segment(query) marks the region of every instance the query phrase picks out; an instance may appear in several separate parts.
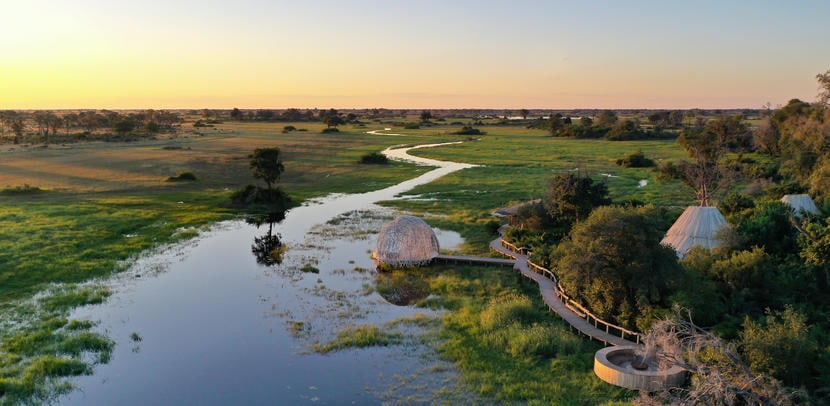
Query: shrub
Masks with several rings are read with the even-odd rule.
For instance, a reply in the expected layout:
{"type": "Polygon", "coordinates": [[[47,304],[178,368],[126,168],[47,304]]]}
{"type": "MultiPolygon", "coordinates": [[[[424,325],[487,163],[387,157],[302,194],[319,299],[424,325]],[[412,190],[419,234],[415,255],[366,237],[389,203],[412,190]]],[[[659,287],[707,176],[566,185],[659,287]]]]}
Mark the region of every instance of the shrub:
{"type": "Polygon", "coordinates": [[[44,191],[38,187],[26,184],[22,186],[10,187],[0,190],[0,194],[5,195],[21,195],[36,194],[44,191]]]}
{"type": "Polygon", "coordinates": [[[324,134],[331,133],[336,133],[340,131],[336,128],[332,127],[330,128],[325,128],[320,132],[324,134]]]}
{"type": "Polygon", "coordinates": [[[719,207],[725,214],[732,214],[739,213],[746,209],[750,209],[755,207],[755,202],[747,196],[734,192],[730,194],[720,202],[719,207]]]}
{"type": "Polygon", "coordinates": [[[174,176],[168,177],[166,181],[169,182],[190,181],[194,181],[197,180],[196,176],[191,172],[181,172],[174,176]]]}
{"type": "Polygon", "coordinates": [[[297,131],[296,127],[295,127],[292,125],[286,125],[288,126],[284,126],[282,132],[284,133],[288,133],[293,131],[297,131]]]}
{"type": "Polygon", "coordinates": [[[389,159],[381,153],[377,152],[374,152],[369,154],[363,155],[361,158],[360,163],[365,164],[374,164],[385,165],[389,163],[389,159]]]}
{"type": "Polygon", "coordinates": [[[528,298],[517,295],[508,295],[508,296],[492,300],[486,309],[480,315],[480,326],[485,330],[494,330],[504,328],[516,322],[523,323],[533,319],[536,313],[534,308],[531,302],[528,298]]]}
{"type": "Polygon", "coordinates": [[[408,123],[404,125],[404,129],[419,129],[420,127],[421,126],[417,123],[408,123]]]}
{"type": "Polygon", "coordinates": [[[463,129],[453,132],[452,134],[459,135],[484,135],[485,133],[478,129],[470,126],[465,126],[461,128],[463,129]]]}
{"type": "Polygon", "coordinates": [[[646,157],[642,151],[643,150],[638,150],[624,158],[618,159],[615,164],[625,167],[632,167],[636,168],[645,167],[651,167],[655,165],[654,161],[646,157]]]}

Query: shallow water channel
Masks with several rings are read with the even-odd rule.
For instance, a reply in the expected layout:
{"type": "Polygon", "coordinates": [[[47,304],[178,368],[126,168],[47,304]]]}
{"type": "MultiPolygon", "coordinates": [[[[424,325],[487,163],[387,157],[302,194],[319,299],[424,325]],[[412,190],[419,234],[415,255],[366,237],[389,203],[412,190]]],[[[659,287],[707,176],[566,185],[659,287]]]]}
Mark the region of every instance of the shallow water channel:
{"type": "MultiPolygon", "coordinates": [[[[101,321],[98,328],[117,343],[110,363],[96,366],[94,374],[73,379],[78,389],[58,399],[60,404],[295,404],[308,402],[325,404],[408,403],[441,401],[460,394],[452,365],[438,359],[432,348],[413,338],[395,346],[344,350],[321,354],[312,351],[313,343],[329,341],[343,327],[366,324],[382,326],[390,321],[430,311],[387,303],[374,289],[376,274],[370,255],[378,229],[397,213],[373,203],[394,199],[396,195],[470,165],[415,159],[421,163],[439,167],[413,179],[382,190],[367,193],[329,196],[290,210],[282,222],[258,227],[242,221],[222,222],[192,241],[158,250],[139,259],[131,268],[108,282],[115,293],[103,304],[77,309],[71,317],[101,321]],[[251,249],[255,238],[276,233],[288,248],[279,264],[267,266],[258,263],[251,249]]],[[[456,232],[436,230],[443,251],[463,242],[456,232]]],[[[404,149],[386,151],[396,159],[408,158],[404,149]]],[[[417,336],[410,325],[407,336],[417,336]]]]}

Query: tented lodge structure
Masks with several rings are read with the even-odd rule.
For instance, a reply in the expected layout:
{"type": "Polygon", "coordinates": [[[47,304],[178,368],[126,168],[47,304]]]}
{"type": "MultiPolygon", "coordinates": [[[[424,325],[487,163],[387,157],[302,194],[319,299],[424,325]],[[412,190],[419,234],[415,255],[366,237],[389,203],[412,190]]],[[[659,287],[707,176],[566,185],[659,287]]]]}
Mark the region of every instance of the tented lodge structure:
{"type": "Polygon", "coordinates": [[[809,195],[805,194],[789,194],[783,196],[780,200],[790,206],[796,217],[802,217],[804,213],[811,215],[815,215],[819,214],[818,209],[809,195]]]}
{"type": "Polygon", "coordinates": [[[406,266],[423,265],[428,263],[439,254],[439,245],[436,235],[428,224],[418,217],[404,215],[396,218],[382,227],[378,235],[377,247],[374,256],[378,263],[391,266],[406,266]]]}
{"type": "Polygon", "coordinates": [[[708,249],[716,248],[720,242],[715,238],[718,231],[728,224],[722,214],[716,207],[690,206],[680,216],[667,232],[661,243],[673,247],[677,253],[678,257],[683,258],[692,247],[699,246],[708,249]]]}

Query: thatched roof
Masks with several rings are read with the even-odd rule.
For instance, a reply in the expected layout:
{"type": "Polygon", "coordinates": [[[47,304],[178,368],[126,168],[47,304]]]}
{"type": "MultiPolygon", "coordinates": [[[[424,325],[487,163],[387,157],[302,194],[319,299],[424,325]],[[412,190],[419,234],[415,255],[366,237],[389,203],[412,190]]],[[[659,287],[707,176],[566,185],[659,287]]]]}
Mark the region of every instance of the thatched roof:
{"type": "Polygon", "coordinates": [[[715,239],[717,232],[723,227],[727,225],[725,218],[716,207],[691,206],[686,209],[667,232],[661,243],[673,247],[677,253],[678,257],[682,258],[693,246],[700,246],[707,249],[711,249],[719,246],[719,241],[715,239]]]}
{"type": "Polygon", "coordinates": [[[384,226],[379,233],[375,257],[379,263],[394,266],[409,266],[426,264],[439,254],[439,244],[434,232],[426,222],[419,218],[407,215],[398,217],[384,226]]]}
{"type": "Polygon", "coordinates": [[[814,215],[819,213],[818,209],[808,194],[789,194],[782,197],[780,200],[790,206],[797,217],[801,217],[803,212],[809,214],[814,215]]]}

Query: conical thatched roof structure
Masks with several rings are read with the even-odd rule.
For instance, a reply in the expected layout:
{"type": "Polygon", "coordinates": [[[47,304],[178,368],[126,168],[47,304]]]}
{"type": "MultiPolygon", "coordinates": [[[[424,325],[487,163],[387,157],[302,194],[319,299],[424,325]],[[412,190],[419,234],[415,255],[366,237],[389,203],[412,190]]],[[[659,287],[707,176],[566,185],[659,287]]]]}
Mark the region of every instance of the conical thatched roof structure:
{"type": "Polygon", "coordinates": [[[716,248],[720,243],[715,238],[718,231],[727,224],[726,220],[719,210],[715,207],[690,206],[680,216],[667,232],[661,243],[673,247],[677,253],[678,257],[682,258],[692,247],[699,246],[708,249],[716,248]]]}
{"type": "Polygon", "coordinates": [[[439,244],[435,234],[428,224],[421,219],[413,216],[404,215],[398,217],[385,225],[379,232],[375,258],[379,263],[394,266],[405,266],[422,265],[428,263],[439,254],[439,244]]]}
{"type": "Polygon", "coordinates": [[[818,209],[808,194],[789,194],[782,197],[780,200],[792,207],[795,217],[802,217],[802,212],[807,214],[814,215],[819,213],[818,209]]]}

